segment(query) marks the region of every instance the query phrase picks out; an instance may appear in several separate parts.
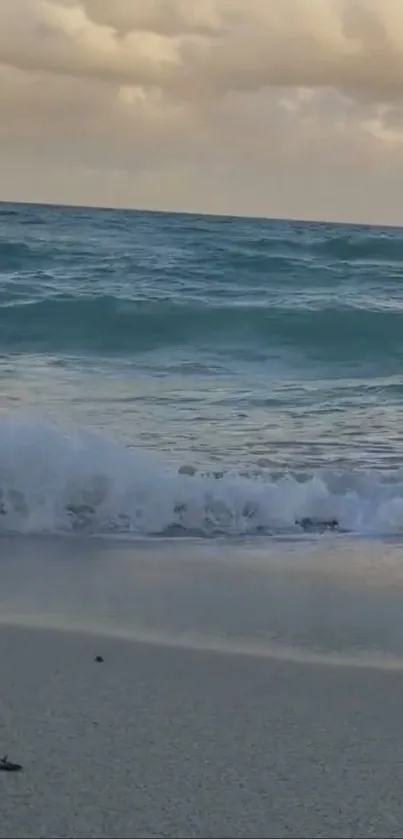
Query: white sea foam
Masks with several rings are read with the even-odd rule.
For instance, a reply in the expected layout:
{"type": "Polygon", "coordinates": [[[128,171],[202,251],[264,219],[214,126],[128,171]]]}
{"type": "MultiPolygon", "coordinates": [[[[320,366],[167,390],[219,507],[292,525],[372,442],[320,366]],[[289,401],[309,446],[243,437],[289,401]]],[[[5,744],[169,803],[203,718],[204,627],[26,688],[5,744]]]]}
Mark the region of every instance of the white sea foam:
{"type": "Polygon", "coordinates": [[[234,472],[215,474],[196,471],[185,464],[180,469],[169,465],[146,451],[132,450],[98,435],[82,431],[67,432],[50,423],[33,423],[7,418],[0,420],[0,532],[38,533],[73,532],[81,531],[93,534],[164,535],[238,536],[262,533],[277,534],[302,531],[296,522],[304,518],[319,521],[337,520],[340,529],[368,535],[403,533],[403,475],[392,477],[371,473],[320,473],[304,478],[287,474],[276,478],[265,472],[251,476],[234,472]]]}

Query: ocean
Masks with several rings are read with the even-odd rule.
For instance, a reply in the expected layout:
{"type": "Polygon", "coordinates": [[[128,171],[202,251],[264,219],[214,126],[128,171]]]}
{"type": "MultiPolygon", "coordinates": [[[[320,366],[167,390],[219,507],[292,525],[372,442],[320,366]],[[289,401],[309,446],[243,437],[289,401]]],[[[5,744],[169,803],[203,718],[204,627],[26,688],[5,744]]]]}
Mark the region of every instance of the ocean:
{"type": "Polygon", "coordinates": [[[226,636],[258,637],[265,637],[265,621],[277,620],[274,634],[287,642],[314,637],[327,647],[385,644],[388,653],[399,655],[403,639],[400,617],[403,510],[403,229],[2,203],[0,209],[0,531],[3,548],[3,616],[28,614],[21,579],[35,580],[37,618],[47,610],[44,583],[54,575],[50,555],[57,555],[65,576],[52,614],[62,614],[67,585],[70,610],[102,612],[105,620],[124,614],[120,629],[133,619],[133,596],[150,633],[167,618],[167,597],[175,629],[201,636],[202,625],[226,636]],[[65,564],[65,553],[99,557],[86,576],[86,601],[77,583],[77,562],[65,564]],[[111,603],[120,555],[125,572],[118,600],[111,603]],[[154,585],[150,615],[150,579],[144,583],[144,572],[165,580],[157,599],[154,585]],[[279,578],[284,571],[294,592],[286,610],[279,578]],[[50,563],[33,574],[31,558],[46,551],[50,563]],[[129,558],[142,555],[135,582],[129,558]],[[100,594],[100,568],[109,577],[100,594]]]}

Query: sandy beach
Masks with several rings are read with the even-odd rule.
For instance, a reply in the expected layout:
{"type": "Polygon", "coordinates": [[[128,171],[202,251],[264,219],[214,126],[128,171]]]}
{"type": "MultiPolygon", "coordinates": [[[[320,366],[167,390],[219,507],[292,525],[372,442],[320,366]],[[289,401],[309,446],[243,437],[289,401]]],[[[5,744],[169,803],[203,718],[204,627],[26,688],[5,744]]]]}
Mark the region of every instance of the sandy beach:
{"type": "Polygon", "coordinates": [[[403,837],[403,738],[401,725],[403,674],[397,671],[285,662],[268,658],[185,650],[70,632],[2,626],[0,631],[1,713],[0,751],[23,765],[23,773],[0,772],[1,800],[0,836],[5,837],[403,837]],[[96,655],[103,655],[103,663],[93,661],[96,655]]]}

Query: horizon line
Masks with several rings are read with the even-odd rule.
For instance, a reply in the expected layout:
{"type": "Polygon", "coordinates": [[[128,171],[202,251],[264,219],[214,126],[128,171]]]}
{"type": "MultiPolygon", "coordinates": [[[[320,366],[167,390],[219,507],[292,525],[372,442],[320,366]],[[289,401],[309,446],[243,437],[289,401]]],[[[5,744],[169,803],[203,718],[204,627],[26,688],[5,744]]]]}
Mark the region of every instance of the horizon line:
{"type": "Polygon", "coordinates": [[[0,205],[10,205],[40,207],[51,207],[60,209],[83,210],[162,215],[174,215],[217,219],[263,221],[271,223],[276,222],[298,224],[307,224],[358,227],[370,227],[392,229],[403,229],[403,222],[400,224],[388,222],[379,223],[373,222],[347,221],[313,218],[303,218],[291,216],[277,216],[253,214],[230,213],[187,210],[116,206],[85,204],[78,204],[66,202],[42,201],[14,199],[0,199],[0,205]]]}

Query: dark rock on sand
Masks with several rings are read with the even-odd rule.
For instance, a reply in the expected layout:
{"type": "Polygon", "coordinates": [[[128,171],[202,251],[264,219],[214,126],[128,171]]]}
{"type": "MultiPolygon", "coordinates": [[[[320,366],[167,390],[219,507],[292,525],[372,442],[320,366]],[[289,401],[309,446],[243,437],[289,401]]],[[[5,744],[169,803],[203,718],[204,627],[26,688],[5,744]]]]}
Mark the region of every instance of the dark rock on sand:
{"type": "Polygon", "coordinates": [[[9,761],[7,756],[4,756],[0,761],[0,770],[3,771],[13,772],[20,771],[22,770],[22,766],[20,764],[9,761]]]}

